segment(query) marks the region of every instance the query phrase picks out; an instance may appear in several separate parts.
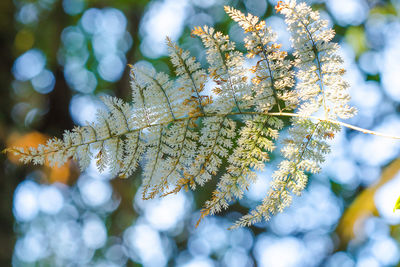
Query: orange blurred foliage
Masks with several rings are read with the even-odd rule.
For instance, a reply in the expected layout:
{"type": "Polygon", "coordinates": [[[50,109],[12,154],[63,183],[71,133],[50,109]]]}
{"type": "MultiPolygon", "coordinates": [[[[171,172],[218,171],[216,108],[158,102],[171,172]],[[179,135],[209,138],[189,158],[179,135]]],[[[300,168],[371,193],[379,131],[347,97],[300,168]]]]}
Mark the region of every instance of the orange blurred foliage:
{"type": "Polygon", "coordinates": [[[361,227],[363,223],[366,219],[372,215],[377,216],[379,215],[374,200],[374,196],[377,190],[381,187],[388,182],[393,179],[400,170],[400,157],[392,162],[386,167],[383,169],[382,174],[379,180],[374,184],[363,190],[354,200],[344,213],[340,221],[336,231],[340,239],[340,243],[339,247],[345,247],[349,241],[356,237],[355,232],[357,228],[361,227]]]}
{"type": "MultiPolygon", "coordinates": [[[[27,148],[32,147],[36,147],[40,144],[46,143],[48,136],[38,132],[32,132],[22,135],[18,133],[14,133],[10,135],[7,139],[7,147],[22,147],[27,148]]],[[[67,163],[60,167],[56,166],[51,167],[47,161],[43,166],[40,166],[44,172],[48,183],[53,183],[57,182],[65,184],[69,182],[71,174],[71,164],[69,160],[67,163]]],[[[8,158],[12,163],[17,164],[22,164],[17,156],[12,153],[7,153],[8,158]]]]}

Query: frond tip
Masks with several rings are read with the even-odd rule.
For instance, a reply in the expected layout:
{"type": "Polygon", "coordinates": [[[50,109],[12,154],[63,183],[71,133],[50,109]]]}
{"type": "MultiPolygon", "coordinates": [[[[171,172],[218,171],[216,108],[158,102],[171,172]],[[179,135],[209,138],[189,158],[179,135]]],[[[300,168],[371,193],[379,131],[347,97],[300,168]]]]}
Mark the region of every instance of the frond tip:
{"type": "Polygon", "coordinates": [[[243,197],[246,190],[257,178],[256,170],[261,172],[280,143],[282,160],[272,176],[273,180],[265,198],[255,209],[237,221],[233,228],[250,225],[268,219],[273,215],[284,210],[292,202],[292,195],[300,195],[306,186],[308,179],[307,173],[318,173],[325,156],[330,151],[329,142],[343,126],[371,134],[385,135],[366,130],[338,121],[337,118],[349,118],[355,114],[355,109],[348,105],[350,97],[347,91],[349,86],[343,78],[342,60],[337,53],[338,45],[331,41],[335,33],[321,17],[306,4],[292,0],[284,2],[280,1],[276,7],[277,12],[283,14],[290,33],[294,51],[292,55],[282,50],[275,32],[256,16],[225,6],[225,12],[245,31],[244,45],[248,53],[239,52],[228,36],[208,26],[195,27],[191,34],[200,38],[206,49],[208,66],[207,70],[189,53],[167,38],[168,51],[176,76],[176,80],[144,64],[131,65],[132,104],[113,97],[102,97],[103,109],[98,109],[96,122],[66,131],[61,139],[53,138],[35,148],[7,148],[3,152],[18,154],[23,163],[43,164],[47,162],[61,165],[71,158],[75,159],[83,170],[94,160],[99,171],[108,170],[120,177],[129,177],[141,167],[143,171],[143,198],[147,199],[179,192],[182,188],[187,190],[202,186],[212,179],[218,179],[216,188],[202,210],[198,223],[207,216],[224,210],[233,202],[243,197]],[[213,84],[213,97],[205,93],[206,84],[213,84]],[[246,58],[256,58],[256,63],[247,69],[246,58]],[[289,129],[285,139],[280,134],[283,129],[289,129]],[[286,116],[292,120],[282,120],[286,116]]]}

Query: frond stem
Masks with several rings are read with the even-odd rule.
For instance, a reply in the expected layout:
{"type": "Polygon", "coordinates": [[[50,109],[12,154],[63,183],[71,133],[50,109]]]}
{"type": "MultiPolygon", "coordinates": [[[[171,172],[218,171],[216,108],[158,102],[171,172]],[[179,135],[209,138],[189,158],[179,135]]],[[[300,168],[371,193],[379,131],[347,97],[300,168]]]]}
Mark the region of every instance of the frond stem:
{"type": "MultiPolygon", "coordinates": [[[[179,53],[176,53],[176,54],[179,59],[181,63],[184,67],[185,71],[189,77],[193,85],[193,87],[197,96],[197,97],[199,104],[200,109],[202,114],[204,115],[205,113],[204,109],[198,89],[186,63],[183,59],[179,53]]],[[[172,46],[172,43],[171,44],[172,46]]]]}
{"type": "Polygon", "coordinates": [[[256,34],[258,38],[262,48],[262,52],[264,56],[269,73],[271,81],[271,86],[278,108],[279,112],[282,112],[282,110],[279,103],[279,99],[277,93],[277,91],[274,84],[274,79],[270,65],[268,58],[267,51],[266,53],[265,47],[262,42],[261,35],[260,37],[259,32],[256,32],[256,34]]]}
{"type": "Polygon", "coordinates": [[[137,151],[138,153],[138,149],[140,145],[141,140],[140,137],[140,136],[142,132],[140,129],[137,135],[136,142],[135,142],[136,144],[134,152],[133,151],[132,156],[129,162],[129,163],[125,169],[124,174],[125,175],[128,171],[134,162],[137,151]]]}
{"type": "Polygon", "coordinates": [[[167,103],[169,110],[174,122],[176,119],[176,118],[173,112],[172,108],[171,103],[167,94],[163,87],[158,81],[158,80],[151,76],[143,72],[143,74],[147,76],[149,78],[159,87],[163,94],[167,103]]]}
{"type": "Polygon", "coordinates": [[[227,65],[224,57],[219,45],[217,43],[214,38],[211,38],[213,41],[218,51],[218,53],[220,56],[224,67],[226,71],[227,76],[228,74],[228,79],[231,91],[232,91],[232,95],[236,106],[240,114],[242,113],[242,112],[239,106],[238,101],[236,97],[236,93],[233,87],[231,75],[230,75],[228,66],[227,65]]]}
{"type": "Polygon", "coordinates": [[[175,171],[180,161],[180,159],[183,153],[184,148],[184,144],[186,140],[187,133],[188,131],[191,118],[188,118],[184,133],[183,138],[181,142],[179,142],[182,146],[179,151],[179,155],[176,159],[171,169],[168,174],[161,178],[161,181],[155,188],[152,192],[150,197],[148,198],[151,198],[157,193],[161,190],[159,189],[162,188],[167,182],[168,177],[175,171]]]}
{"type": "Polygon", "coordinates": [[[132,82],[135,82],[137,89],[138,87],[140,97],[143,104],[143,111],[147,125],[149,126],[151,125],[148,112],[145,101],[145,97],[143,92],[144,90],[142,86],[137,82],[135,73],[132,68],[131,71],[132,82]]]}
{"type": "MultiPolygon", "coordinates": [[[[325,116],[325,118],[328,118],[328,112],[326,104],[326,98],[324,88],[324,84],[322,75],[322,71],[320,62],[317,47],[316,49],[316,44],[312,36],[312,35],[307,26],[300,18],[299,20],[300,22],[304,27],[312,43],[312,50],[314,54],[318,66],[318,70],[317,74],[318,76],[321,89],[323,98],[323,104],[325,116]]],[[[293,11],[299,18],[298,14],[294,8],[293,11]]]]}
{"type": "Polygon", "coordinates": [[[114,106],[122,115],[124,119],[125,125],[127,130],[130,130],[129,126],[128,119],[125,114],[119,106],[115,105],[114,106]]]}
{"type": "Polygon", "coordinates": [[[143,92],[143,88],[139,87],[139,93],[143,103],[143,110],[145,117],[147,125],[149,126],[151,125],[149,117],[148,110],[146,106],[144,94],[143,92]]]}
{"type": "MultiPolygon", "coordinates": [[[[156,168],[157,163],[158,165],[158,160],[160,156],[162,139],[164,127],[160,127],[160,132],[158,141],[157,146],[157,153],[152,169],[151,173],[149,177],[149,181],[148,183],[149,185],[151,181],[154,175],[154,172],[156,168]]],[[[148,186],[148,185],[146,185],[143,190],[142,197],[145,201],[146,200],[150,198],[146,197],[148,186]]]]}
{"type": "MultiPolygon", "coordinates": [[[[163,122],[145,126],[138,128],[132,129],[128,131],[117,134],[110,134],[107,138],[91,141],[86,142],[79,145],[72,145],[64,149],[69,149],[83,145],[87,145],[93,143],[105,141],[112,138],[123,136],[129,133],[140,131],[152,127],[162,126],[172,122],[186,120],[189,118],[192,119],[196,119],[206,117],[211,117],[216,116],[221,117],[225,116],[246,115],[268,115],[273,116],[292,117],[307,118],[316,120],[322,122],[328,122],[342,126],[365,134],[369,134],[386,138],[400,140],[400,135],[391,135],[369,130],[336,120],[318,117],[316,116],[305,116],[297,113],[275,112],[253,112],[248,111],[244,112],[233,112],[226,114],[200,114],[189,117],[184,117],[173,120],[163,122]]],[[[61,150],[50,150],[41,154],[41,155],[45,155],[49,154],[54,153],[61,150]]],[[[22,154],[18,150],[9,149],[6,151],[11,151],[22,154]]]]}

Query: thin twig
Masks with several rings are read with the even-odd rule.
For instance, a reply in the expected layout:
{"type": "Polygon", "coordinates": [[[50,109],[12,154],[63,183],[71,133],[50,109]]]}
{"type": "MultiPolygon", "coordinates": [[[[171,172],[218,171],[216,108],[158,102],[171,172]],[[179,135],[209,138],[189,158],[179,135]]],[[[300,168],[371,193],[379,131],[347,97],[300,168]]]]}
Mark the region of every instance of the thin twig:
{"type": "Polygon", "coordinates": [[[352,129],[363,133],[368,134],[379,136],[387,138],[400,140],[400,136],[392,135],[387,134],[374,131],[355,126],[350,124],[335,120],[322,118],[314,116],[305,116],[300,114],[294,113],[266,113],[269,115],[283,116],[296,117],[306,118],[318,120],[319,121],[328,122],[340,125],[344,127],[352,129]]]}

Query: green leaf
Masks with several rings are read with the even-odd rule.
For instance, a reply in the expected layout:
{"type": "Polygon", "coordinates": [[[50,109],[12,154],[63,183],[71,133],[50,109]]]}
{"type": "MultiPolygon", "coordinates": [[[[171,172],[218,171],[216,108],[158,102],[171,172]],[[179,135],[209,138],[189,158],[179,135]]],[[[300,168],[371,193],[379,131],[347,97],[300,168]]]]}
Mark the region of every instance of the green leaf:
{"type": "Polygon", "coordinates": [[[400,209],[400,195],[396,202],[394,207],[393,212],[394,212],[398,209],[400,209]]]}
{"type": "Polygon", "coordinates": [[[365,32],[363,28],[358,26],[352,26],[347,29],[345,36],[346,42],[351,45],[358,58],[363,52],[367,51],[365,32]]]}

